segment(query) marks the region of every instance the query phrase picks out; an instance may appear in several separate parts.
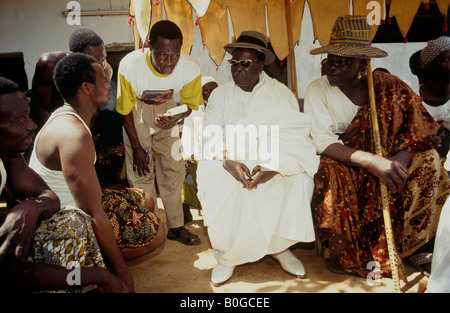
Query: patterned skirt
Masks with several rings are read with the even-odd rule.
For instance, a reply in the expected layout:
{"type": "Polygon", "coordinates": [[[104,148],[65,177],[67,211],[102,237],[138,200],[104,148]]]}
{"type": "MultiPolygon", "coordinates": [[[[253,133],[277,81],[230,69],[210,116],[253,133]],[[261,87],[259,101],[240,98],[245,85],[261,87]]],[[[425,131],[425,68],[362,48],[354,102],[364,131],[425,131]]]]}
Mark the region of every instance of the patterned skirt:
{"type": "MultiPolygon", "coordinates": [[[[33,241],[29,254],[23,261],[27,262],[42,263],[56,265],[71,269],[76,266],[83,267],[99,267],[106,268],[98,243],[91,224],[91,218],[83,211],[77,208],[69,206],[56,213],[50,218],[39,223],[34,234],[33,241]]],[[[114,234],[119,248],[135,248],[144,246],[150,243],[157,233],[159,226],[159,219],[145,208],[145,202],[142,191],[138,189],[127,189],[121,190],[103,189],[103,208],[113,227],[114,234]]],[[[46,290],[43,292],[83,292],[84,288],[69,288],[58,290],[46,290]]]]}
{"type": "Polygon", "coordinates": [[[123,190],[107,189],[103,189],[102,204],[105,212],[111,222],[116,240],[118,244],[119,248],[136,248],[148,245],[154,238],[159,228],[159,220],[156,215],[148,210],[145,206],[145,201],[143,195],[143,191],[139,189],[132,189],[128,188],[123,190]]]}
{"type": "MultiPolygon", "coordinates": [[[[39,223],[34,234],[33,241],[28,256],[23,260],[27,262],[51,264],[71,269],[76,266],[83,267],[98,267],[105,268],[105,266],[98,243],[91,225],[91,218],[80,209],[73,207],[68,207],[57,212],[50,218],[39,223]]],[[[82,292],[83,288],[71,288],[66,290],[47,290],[43,292],[82,292]]]]}
{"type": "MultiPolygon", "coordinates": [[[[350,167],[326,157],[322,157],[319,169],[315,176],[315,189],[312,201],[312,205],[319,228],[319,238],[329,250],[328,265],[332,268],[365,277],[369,274],[368,263],[372,261],[378,262],[382,274],[390,274],[389,258],[385,234],[380,191],[378,179],[363,169],[350,167]]],[[[408,169],[409,179],[401,192],[389,195],[392,225],[395,243],[401,257],[408,257],[435,236],[441,210],[450,192],[448,175],[436,150],[433,149],[416,153],[412,160],[408,169]]]]}

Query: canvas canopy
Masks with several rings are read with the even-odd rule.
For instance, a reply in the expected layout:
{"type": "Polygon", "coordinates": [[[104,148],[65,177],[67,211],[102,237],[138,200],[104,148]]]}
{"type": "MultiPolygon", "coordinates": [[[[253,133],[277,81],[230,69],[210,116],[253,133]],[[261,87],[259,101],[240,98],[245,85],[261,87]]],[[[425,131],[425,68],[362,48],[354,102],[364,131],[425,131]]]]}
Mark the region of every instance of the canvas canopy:
{"type": "MultiPolygon", "coordinates": [[[[182,31],[183,35],[182,51],[190,54],[194,38],[194,28],[199,26],[203,44],[214,63],[218,66],[222,63],[225,55],[224,46],[232,41],[232,36],[238,36],[243,30],[255,30],[265,34],[268,38],[275,54],[280,61],[288,57],[288,85],[294,94],[298,95],[294,47],[300,39],[302,22],[305,4],[307,1],[313,26],[314,40],[318,40],[321,46],[327,45],[329,40],[332,28],[337,17],[348,14],[371,16],[377,6],[379,19],[384,20],[395,17],[401,34],[405,39],[422,2],[426,4],[432,1],[437,4],[440,12],[446,22],[450,4],[450,0],[130,0],[130,15],[134,20],[134,28],[135,48],[138,49],[146,43],[151,26],[158,21],[164,19],[163,8],[166,18],[176,23],[182,31]],[[386,5],[390,5],[389,16],[386,16],[386,5]],[[234,34],[229,34],[231,28],[234,34]]],[[[378,29],[378,25],[372,25],[371,30],[373,39],[378,29]]]]}
{"type": "MultiPolygon", "coordinates": [[[[300,40],[301,24],[305,2],[309,5],[313,24],[314,38],[318,40],[322,46],[328,43],[332,27],[337,17],[350,13],[350,1],[353,8],[353,14],[367,15],[371,12],[367,5],[376,2],[380,5],[382,19],[395,17],[402,35],[406,36],[421,3],[427,3],[431,0],[301,0],[167,0],[130,0],[130,15],[135,18],[135,46],[138,47],[146,41],[149,30],[153,24],[163,18],[163,5],[167,18],[179,25],[184,35],[183,52],[190,53],[193,42],[194,27],[199,26],[204,45],[215,64],[219,65],[223,60],[225,53],[223,46],[230,42],[228,9],[230,16],[233,32],[237,35],[244,30],[256,30],[268,36],[275,53],[280,60],[286,58],[296,43],[300,40]],[[390,4],[389,16],[386,18],[386,3],[390,4]]],[[[434,0],[437,4],[442,15],[447,21],[450,0],[434,0]]],[[[375,24],[372,28],[372,39],[376,32],[377,27],[375,24]]]]}

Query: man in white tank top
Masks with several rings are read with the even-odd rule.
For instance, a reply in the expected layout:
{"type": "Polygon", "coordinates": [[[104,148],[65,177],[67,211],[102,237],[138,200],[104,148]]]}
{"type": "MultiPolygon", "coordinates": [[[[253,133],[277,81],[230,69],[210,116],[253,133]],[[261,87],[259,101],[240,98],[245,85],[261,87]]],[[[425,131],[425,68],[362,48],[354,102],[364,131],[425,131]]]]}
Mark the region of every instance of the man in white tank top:
{"type": "Polygon", "coordinates": [[[24,292],[32,290],[61,291],[83,291],[85,286],[95,284],[104,291],[119,292],[126,290],[122,280],[106,270],[98,245],[94,237],[89,217],[79,210],[73,209],[60,210],[60,202],[57,196],[41,178],[26,163],[21,153],[28,149],[33,140],[33,136],[37,126],[29,116],[29,106],[26,98],[15,83],[0,76],[0,195],[5,196],[5,189],[14,190],[14,198],[8,199],[14,201],[7,205],[5,219],[0,214],[0,291],[17,291],[24,292]],[[68,278],[73,269],[67,267],[70,260],[79,263],[80,281],[74,283],[80,286],[70,285],[68,278]],[[73,242],[79,242],[78,247],[74,247],[73,242]]]}
{"type": "Polygon", "coordinates": [[[72,204],[86,213],[92,218],[93,229],[104,258],[111,267],[112,272],[122,279],[130,292],[134,291],[133,279],[116,242],[111,224],[102,207],[102,195],[94,165],[96,158],[94,143],[88,126],[97,110],[108,103],[110,93],[108,80],[102,67],[93,56],[79,53],[66,56],[57,65],[55,69],[54,80],[59,92],[65,100],[64,105],[56,110],[38,134],[30,161],[30,166],[39,174],[58,195],[63,205],[72,204]]]}

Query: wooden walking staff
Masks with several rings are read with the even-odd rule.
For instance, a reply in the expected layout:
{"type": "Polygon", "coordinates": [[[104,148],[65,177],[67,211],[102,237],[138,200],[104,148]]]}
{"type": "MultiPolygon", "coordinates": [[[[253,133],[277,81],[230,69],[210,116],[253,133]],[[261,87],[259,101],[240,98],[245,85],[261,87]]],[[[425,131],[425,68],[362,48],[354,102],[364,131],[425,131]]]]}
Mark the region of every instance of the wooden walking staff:
{"type": "MultiPolygon", "coordinates": [[[[400,292],[400,278],[406,283],[407,281],[406,272],[401,260],[396,249],[393,234],[390,213],[389,198],[389,192],[385,183],[380,180],[380,186],[383,210],[383,214],[385,226],[385,230],[388,250],[394,287],[397,292],[400,292]]],[[[383,148],[381,144],[380,134],[377,116],[372,73],[370,60],[369,58],[367,72],[370,106],[372,121],[373,133],[374,137],[376,154],[383,157],[383,148]]]]}

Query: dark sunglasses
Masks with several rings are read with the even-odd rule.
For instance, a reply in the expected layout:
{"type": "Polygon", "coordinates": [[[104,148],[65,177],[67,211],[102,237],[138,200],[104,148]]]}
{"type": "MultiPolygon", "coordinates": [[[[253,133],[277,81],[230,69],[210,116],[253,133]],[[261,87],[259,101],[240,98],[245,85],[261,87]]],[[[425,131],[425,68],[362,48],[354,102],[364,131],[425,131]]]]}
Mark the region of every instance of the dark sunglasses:
{"type": "Polygon", "coordinates": [[[233,66],[240,65],[246,68],[251,66],[252,64],[255,60],[248,59],[240,60],[239,61],[234,59],[229,59],[228,62],[233,66]]]}

